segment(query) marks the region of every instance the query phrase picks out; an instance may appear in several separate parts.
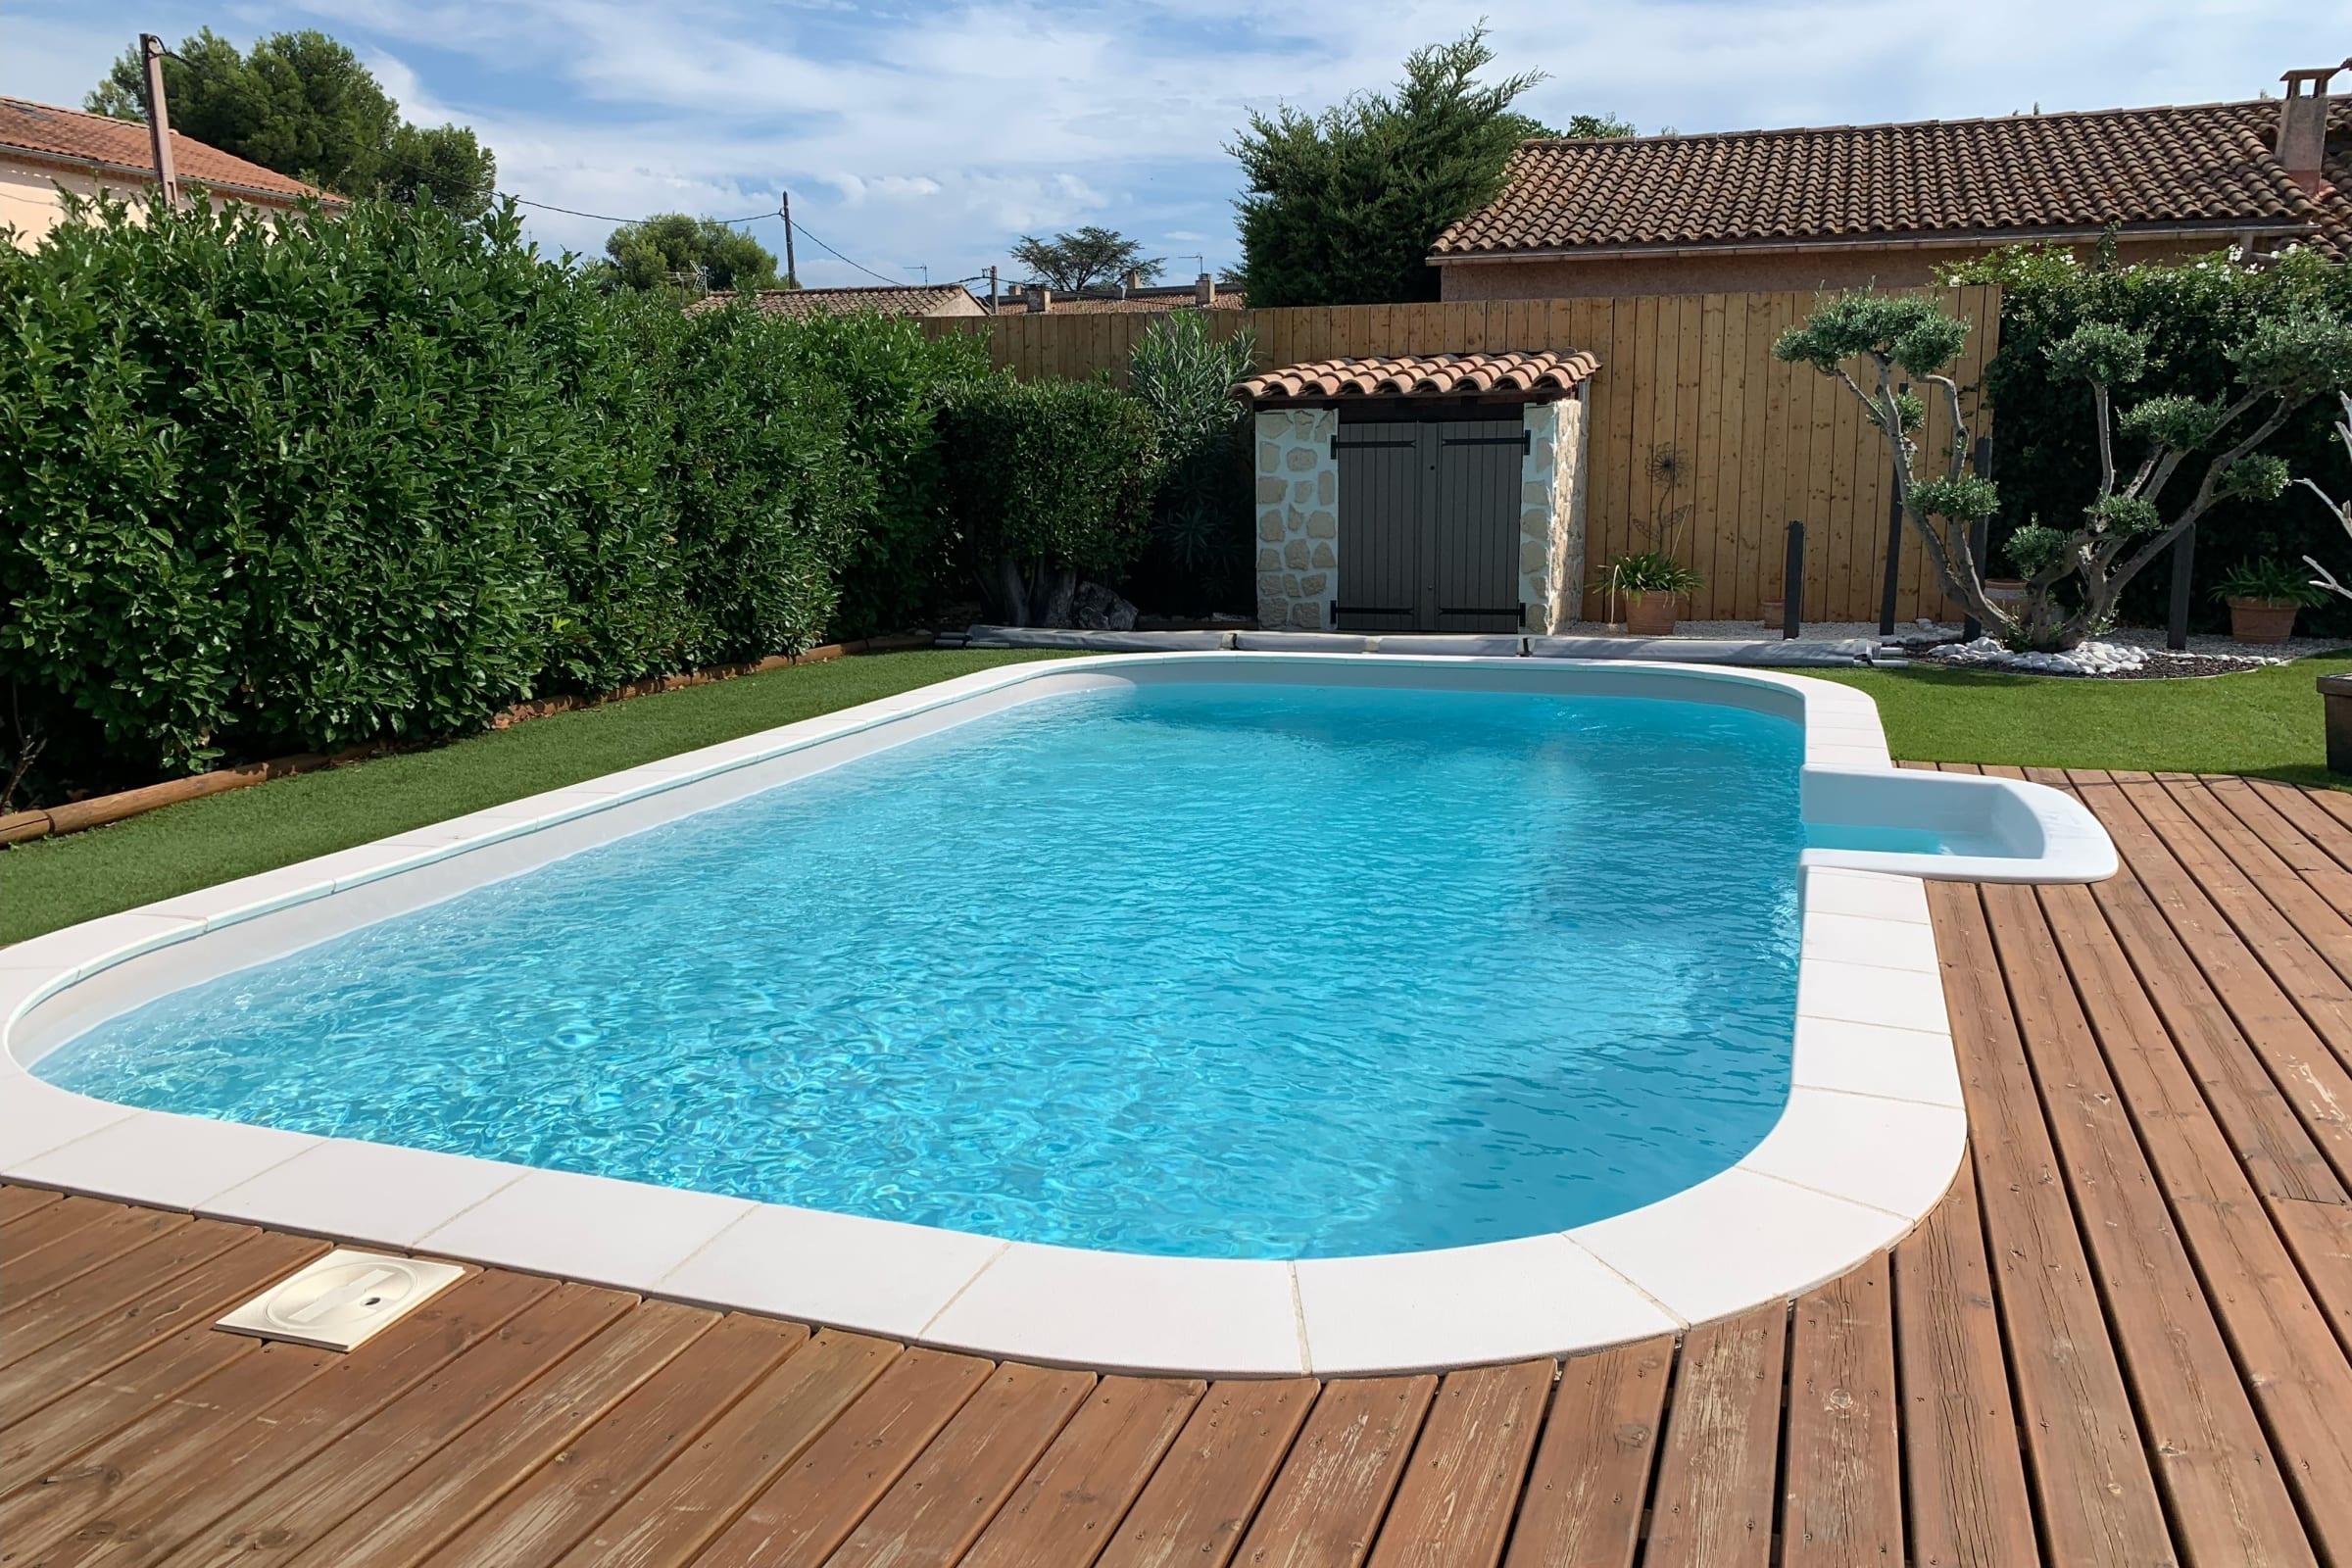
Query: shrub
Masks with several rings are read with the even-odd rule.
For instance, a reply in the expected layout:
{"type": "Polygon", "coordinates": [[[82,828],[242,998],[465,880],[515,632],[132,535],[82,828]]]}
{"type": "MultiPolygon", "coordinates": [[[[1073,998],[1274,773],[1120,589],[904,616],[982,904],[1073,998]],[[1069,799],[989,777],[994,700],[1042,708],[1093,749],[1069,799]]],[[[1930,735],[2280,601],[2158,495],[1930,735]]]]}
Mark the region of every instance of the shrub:
{"type": "MultiPolygon", "coordinates": [[[[2071,519],[2100,487],[2096,424],[2084,416],[2082,383],[2063,374],[2050,353],[2086,325],[2127,330],[2146,343],[2147,364],[2132,388],[2137,405],[2123,422],[2133,439],[2192,447],[2245,374],[2248,350],[2274,358],[2303,352],[2314,320],[2352,318],[2352,270],[2306,249],[2259,270],[2239,266],[2221,254],[2180,263],[2120,267],[2107,260],[2083,264],[2063,251],[2012,248],[1954,270],[1951,282],[1998,282],[2003,289],[2000,346],[1985,369],[1984,386],[1994,411],[1995,460],[2004,506],[1996,535],[2034,519],[2071,519]]],[[[2341,533],[2327,512],[2295,499],[2264,496],[2276,467],[2242,473],[2198,524],[2193,625],[2212,630],[2227,625],[2212,589],[2239,563],[2267,557],[2296,559],[2341,549],[2341,533]]],[[[2342,460],[2331,444],[2332,398],[2307,401],[2262,449],[2293,474],[2326,473],[2342,460]]],[[[2170,602],[2169,571],[2145,572],[2126,588],[2120,607],[2127,619],[2161,623],[2170,602]]],[[[2315,635],[2352,633],[2352,600],[2311,617],[2315,635]]]]}
{"type": "Polygon", "coordinates": [[[1004,375],[969,383],[947,396],[941,414],[948,497],[961,535],[962,552],[993,616],[1007,624],[1064,625],[1077,578],[1112,576],[1135,559],[1145,541],[1159,457],[1152,416],[1141,403],[1102,382],[1020,381],[1004,375]]]}
{"type": "Polygon", "coordinates": [[[1254,350],[1253,334],[1244,331],[1221,342],[1212,339],[1203,313],[1189,311],[1165,315],[1138,343],[1130,359],[1129,391],[1152,415],[1161,459],[1160,479],[1152,497],[1149,542],[1137,569],[1137,597],[1158,608],[1184,612],[1244,608],[1250,596],[1250,409],[1231,394],[1234,383],[1249,372],[1254,350]]]}
{"type": "Polygon", "coordinates": [[[936,382],[969,368],[973,347],[926,344],[904,322],[797,323],[738,309],[687,316],[659,296],[612,297],[523,242],[511,206],[470,224],[436,210],[362,201],[341,216],[267,220],[244,208],[94,205],[24,253],[0,247],[0,693],[18,753],[40,737],[35,799],[200,768],[218,759],[466,731],[518,699],[806,647],[835,623],[844,578],[864,585],[860,616],[894,615],[937,579],[945,548],[927,412],[936,382]]]}
{"type": "Polygon", "coordinates": [[[990,363],[986,338],[960,331],[930,338],[914,320],[861,315],[818,318],[798,324],[787,338],[796,356],[832,389],[846,418],[848,457],[866,486],[865,514],[852,540],[832,628],[839,636],[864,636],[922,623],[937,612],[953,582],[955,557],[936,418],[943,389],[983,377],[990,363]]]}

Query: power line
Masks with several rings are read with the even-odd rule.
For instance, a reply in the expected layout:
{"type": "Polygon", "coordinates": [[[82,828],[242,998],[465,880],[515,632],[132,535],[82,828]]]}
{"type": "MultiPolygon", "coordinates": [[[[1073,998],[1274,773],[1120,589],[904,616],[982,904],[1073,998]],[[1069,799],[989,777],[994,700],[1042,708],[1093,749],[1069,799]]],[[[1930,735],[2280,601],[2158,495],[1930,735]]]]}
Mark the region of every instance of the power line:
{"type": "MultiPolygon", "coordinates": [[[[903,280],[889,277],[847,257],[796,220],[793,225],[795,231],[810,240],[838,261],[886,284],[906,287],[903,280]]],[[[556,213],[618,224],[637,224],[648,220],[642,218],[626,218],[590,213],[538,202],[508,192],[503,194],[519,205],[556,213]]],[[[765,212],[739,218],[716,220],[720,223],[732,225],[781,218],[781,212],[765,212]]]]}

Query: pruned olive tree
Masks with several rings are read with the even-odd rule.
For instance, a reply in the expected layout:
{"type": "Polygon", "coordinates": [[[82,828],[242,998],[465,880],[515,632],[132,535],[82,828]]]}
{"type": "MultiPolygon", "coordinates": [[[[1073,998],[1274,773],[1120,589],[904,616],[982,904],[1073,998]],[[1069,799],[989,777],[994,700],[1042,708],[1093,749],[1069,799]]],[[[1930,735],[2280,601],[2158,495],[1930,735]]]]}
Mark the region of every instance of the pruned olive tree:
{"type": "MultiPolygon", "coordinates": [[[[2333,514],[2344,529],[2348,538],[2352,538],[2352,499],[2337,502],[2312,478],[2305,476],[2298,482],[2311,490],[2333,514]]],[[[2310,585],[2352,601],[2352,586],[2338,579],[2316,557],[2304,556],[2304,562],[2316,573],[2310,585]]],[[[2352,395],[2338,393],[2344,416],[2335,427],[2348,459],[2352,459],[2352,395]]]]}
{"type": "Polygon", "coordinates": [[[2102,469],[2099,490],[2071,528],[2032,522],[2010,536],[2008,556],[2025,575],[2025,593],[2010,602],[1991,599],[1972,542],[1973,528],[1999,509],[1996,486],[1973,467],[1958,383],[1949,372],[1969,330],[1925,296],[1861,292],[1831,299],[1776,341],[1774,355],[1839,380],[1861,403],[1893,453],[1898,500],[1945,590],[2012,650],[2069,651],[2109,626],[2123,587],[2181,538],[2215,504],[2231,495],[2275,500],[2290,483],[2283,461],[2258,451],[2303,404],[2352,386],[2352,324],[2312,310],[2260,319],[2228,355],[2234,368],[2234,389],[2214,403],[2180,395],[2154,396],[2116,414],[2116,395],[2140,380],[2152,364],[2149,336],[2110,322],[2085,322],[2047,350],[2056,372],[2087,384],[2102,469]],[[1926,422],[1926,401],[1898,385],[1898,375],[1923,383],[1947,416],[1948,451],[1923,455],[1916,438],[1926,422]],[[2184,469],[2198,476],[2193,491],[2164,500],[2184,469]],[[2119,437],[2138,458],[2119,465],[2119,437]]]}

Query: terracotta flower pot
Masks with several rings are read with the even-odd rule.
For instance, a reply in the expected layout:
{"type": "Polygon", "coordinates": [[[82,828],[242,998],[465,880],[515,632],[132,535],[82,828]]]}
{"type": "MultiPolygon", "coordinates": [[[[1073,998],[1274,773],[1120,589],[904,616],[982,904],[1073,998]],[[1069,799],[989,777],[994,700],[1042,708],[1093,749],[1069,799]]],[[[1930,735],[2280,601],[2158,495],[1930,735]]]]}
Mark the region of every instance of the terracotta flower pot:
{"type": "Polygon", "coordinates": [[[2232,597],[2227,601],[2230,613],[2232,638],[2241,642],[2260,644],[2282,644],[2291,637],[2299,606],[2292,602],[2232,597]]]}
{"type": "Polygon", "coordinates": [[[1663,637],[1671,635],[1676,625],[1678,595],[1672,592],[1651,590],[1633,593],[1628,596],[1626,607],[1626,629],[1631,636],[1663,637]]]}
{"type": "Polygon", "coordinates": [[[2008,578],[1984,578],[1983,584],[1987,599],[1997,603],[2007,603],[2022,599],[2026,586],[2024,579],[2008,578]]]}
{"type": "Polygon", "coordinates": [[[1763,628],[1777,631],[1784,628],[1786,605],[1784,599],[1770,598],[1762,601],[1759,623],[1763,628]]]}

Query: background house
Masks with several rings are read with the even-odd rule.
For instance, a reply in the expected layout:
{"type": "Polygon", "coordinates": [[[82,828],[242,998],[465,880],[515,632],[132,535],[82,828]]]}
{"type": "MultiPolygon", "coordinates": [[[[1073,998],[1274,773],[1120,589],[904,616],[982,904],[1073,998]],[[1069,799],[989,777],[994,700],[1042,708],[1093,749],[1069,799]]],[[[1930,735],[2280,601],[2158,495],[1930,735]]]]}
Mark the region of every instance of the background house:
{"type": "Polygon", "coordinates": [[[1238,311],[1246,308],[1247,300],[1240,290],[1218,285],[1213,273],[1203,272],[1191,284],[1148,287],[1132,281],[1111,289],[1090,289],[1076,293],[1058,292],[1039,285],[1017,288],[1000,300],[997,314],[1007,316],[1025,315],[1150,314],[1196,308],[1238,311]]]}
{"type": "MultiPolygon", "coordinates": [[[[87,197],[102,192],[134,196],[156,181],[149,127],[76,110],[0,97],[0,226],[14,227],[17,246],[28,249],[64,217],[63,191],[87,197]]],[[[176,174],[183,186],[201,186],[217,196],[277,211],[289,210],[307,198],[339,208],[343,202],[325,191],[172,131],[172,140],[176,174]]]]}
{"type": "Polygon", "coordinates": [[[2352,256],[2352,99],[2328,97],[2329,70],[2288,73],[2284,99],[1970,120],[1592,140],[1534,140],[1523,145],[1495,201],[1442,232],[1432,254],[1446,301],[1926,284],[1938,267],[2023,240],[2090,244],[2112,223],[2127,261],[2197,253],[2248,238],[2263,250],[2298,242],[2352,256]]]}
{"type": "MultiPolygon", "coordinates": [[[[762,313],[792,318],[870,312],[890,317],[932,318],[979,317],[986,314],[983,304],[959,283],[916,286],[883,285],[759,290],[751,301],[762,313]]],[[[721,308],[736,297],[728,293],[712,293],[695,302],[688,310],[721,308]]]]}

